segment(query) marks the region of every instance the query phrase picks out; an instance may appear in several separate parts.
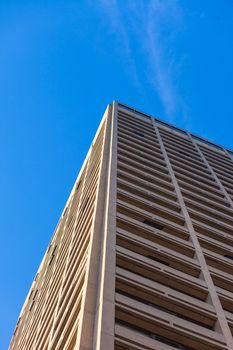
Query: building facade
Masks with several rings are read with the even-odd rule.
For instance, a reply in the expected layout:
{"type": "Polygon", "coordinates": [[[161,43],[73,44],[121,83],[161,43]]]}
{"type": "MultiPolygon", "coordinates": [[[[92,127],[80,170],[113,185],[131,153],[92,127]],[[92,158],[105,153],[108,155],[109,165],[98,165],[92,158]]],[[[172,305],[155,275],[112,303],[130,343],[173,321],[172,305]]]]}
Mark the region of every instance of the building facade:
{"type": "Polygon", "coordinates": [[[171,350],[233,350],[233,152],[208,141],[120,103],[114,102],[107,108],[82,168],[62,214],[20,314],[9,350],[171,350]]]}

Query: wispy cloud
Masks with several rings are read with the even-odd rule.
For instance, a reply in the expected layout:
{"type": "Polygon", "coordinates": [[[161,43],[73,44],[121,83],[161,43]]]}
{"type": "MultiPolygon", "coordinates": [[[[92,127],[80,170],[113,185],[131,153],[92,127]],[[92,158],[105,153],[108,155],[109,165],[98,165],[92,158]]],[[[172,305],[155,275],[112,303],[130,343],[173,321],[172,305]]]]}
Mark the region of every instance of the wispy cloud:
{"type": "Polygon", "coordinates": [[[188,107],[179,92],[179,86],[178,82],[182,67],[183,57],[177,55],[175,47],[176,39],[182,30],[183,26],[183,12],[178,0],[153,0],[132,2],[128,1],[124,1],[124,7],[121,8],[116,0],[102,0],[101,4],[106,11],[112,27],[123,45],[122,47],[137,79],[139,81],[137,70],[142,59],[145,62],[144,77],[149,82],[160,99],[167,117],[172,123],[179,115],[187,127],[188,121],[188,107]],[[141,56],[135,54],[131,47],[135,46],[135,42],[139,49],[141,56]]]}
{"type": "Polygon", "coordinates": [[[181,73],[184,56],[180,56],[176,54],[176,38],[182,30],[183,26],[183,12],[177,0],[151,0],[148,5],[147,14],[144,24],[146,33],[146,46],[148,61],[148,74],[154,87],[159,95],[167,117],[173,123],[177,117],[181,118],[185,125],[185,127],[189,127],[190,120],[188,114],[189,110],[187,105],[182,97],[179,93],[179,86],[177,82],[181,73]]]}
{"type": "Polygon", "coordinates": [[[124,53],[124,56],[126,60],[126,65],[130,71],[135,84],[138,85],[139,83],[137,72],[136,64],[133,53],[130,46],[130,37],[129,28],[125,25],[118,2],[117,0],[99,0],[102,7],[107,15],[106,21],[109,21],[110,26],[112,31],[115,33],[118,38],[119,46],[124,53]]]}
{"type": "Polygon", "coordinates": [[[175,0],[174,0],[172,4],[168,1],[150,1],[147,14],[144,25],[145,25],[145,37],[146,43],[145,47],[147,52],[148,62],[148,69],[147,73],[153,86],[157,91],[163,104],[166,114],[169,119],[173,119],[176,112],[177,106],[180,103],[174,83],[173,78],[173,72],[175,63],[172,51],[162,42],[167,40],[169,45],[176,30],[176,27],[180,18],[180,12],[175,0]]]}

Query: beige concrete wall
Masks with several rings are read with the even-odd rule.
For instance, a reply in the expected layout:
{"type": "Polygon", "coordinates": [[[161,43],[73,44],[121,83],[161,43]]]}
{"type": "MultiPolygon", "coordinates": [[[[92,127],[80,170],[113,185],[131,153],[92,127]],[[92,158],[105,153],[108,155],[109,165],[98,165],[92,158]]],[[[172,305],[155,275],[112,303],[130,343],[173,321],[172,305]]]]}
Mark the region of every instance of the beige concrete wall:
{"type": "Polygon", "coordinates": [[[56,229],[24,305],[9,349],[21,350],[37,349],[56,350],[103,350],[152,349],[163,350],[182,349],[205,350],[233,350],[233,235],[233,160],[230,152],[205,140],[124,105],[115,102],[108,106],[89,152],[56,229]]]}

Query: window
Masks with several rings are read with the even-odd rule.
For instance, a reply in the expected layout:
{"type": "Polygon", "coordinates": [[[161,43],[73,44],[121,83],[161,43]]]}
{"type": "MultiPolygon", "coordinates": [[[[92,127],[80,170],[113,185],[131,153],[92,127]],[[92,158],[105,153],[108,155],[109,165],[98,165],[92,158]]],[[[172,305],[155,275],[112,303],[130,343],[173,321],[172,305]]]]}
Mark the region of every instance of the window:
{"type": "Polygon", "coordinates": [[[80,186],[82,181],[81,180],[77,183],[76,188],[76,192],[78,190],[80,186]]]}
{"type": "Polygon", "coordinates": [[[38,292],[38,289],[37,289],[34,294],[32,301],[32,303],[29,309],[30,312],[32,310],[35,303],[36,296],[38,292]]]}
{"type": "Polygon", "coordinates": [[[30,300],[33,293],[33,288],[31,291],[28,299],[30,300]]]}
{"type": "Polygon", "coordinates": [[[169,263],[158,258],[150,255],[147,256],[147,257],[155,261],[165,265],[167,266],[171,266],[170,265],[169,263]]]}
{"type": "Polygon", "coordinates": [[[150,331],[133,324],[130,323],[126,321],[116,318],[116,322],[121,325],[132,329],[145,335],[148,336],[153,339],[161,342],[165,344],[169,345],[174,348],[181,350],[195,350],[194,348],[188,347],[171,339],[169,339],[163,336],[150,332],[150,331]]]}
{"type": "Polygon", "coordinates": [[[48,248],[47,253],[48,254],[51,248],[52,244],[50,244],[48,248]]]}
{"type": "Polygon", "coordinates": [[[86,199],[82,208],[82,211],[83,213],[89,201],[89,197],[87,198],[86,199]]]}
{"type": "Polygon", "coordinates": [[[57,248],[57,246],[55,246],[52,252],[51,257],[51,258],[48,265],[50,266],[52,262],[55,255],[55,252],[57,248]]]}
{"type": "Polygon", "coordinates": [[[144,137],[144,134],[139,132],[135,130],[133,130],[134,134],[135,134],[141,137],[144,137]]]}
{"type": "Polygon", "coordinates": [[[162,230],[163,228],[163,226],[153,221],[151,221],[147,219],[146,219],[142,222],[147,225],[155,228],[159,230],[162,230]]]}
{"type": "Polygon", "coordinates": [[[190,154],[187,153],[182,151],[178,150],[179,153],[188,157],[190,157],[190,154]]]}
{"type": "Polygon", "coordinates": [[[233,260],[233,255],[227,254],[226,254],[223,256],[229,259],[233,260]]]}
{"type": "Polygon", "coordinates": [[[21,318],[20,316],[17,322],[16,327],[14,331],[13,336],[15,335],[18,329],[19,324],[21,319],[21,318]]]}

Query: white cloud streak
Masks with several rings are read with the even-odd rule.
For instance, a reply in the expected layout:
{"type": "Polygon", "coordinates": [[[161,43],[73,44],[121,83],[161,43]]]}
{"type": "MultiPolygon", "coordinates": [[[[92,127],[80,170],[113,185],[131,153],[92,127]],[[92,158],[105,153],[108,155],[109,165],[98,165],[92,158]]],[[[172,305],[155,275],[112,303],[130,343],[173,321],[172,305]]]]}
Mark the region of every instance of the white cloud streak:
{"type": "Polygon", "coordinates": [[[146,34],[146,46],[148,61],[148,74],[151,78],[151,82],[158,94],[163,105],[167,117],[171,122],[175,121],[177,115],[181,117],[187,128],[189,122],[187,105],[179,94],[178,89],[178,85],[176,81],[177,70],[182,68],[183,57],[176,59],[174,52],[175,39],[182,27],[183,21],[183,12],[177,0],[150,0],[148,7],[147,17],[144,23],[146,34]]]}
{"type": "Polygon", "coordinates": [[[119,46],[124,53],[124,56],[126,60],[126,65],[129,69],[131,73],[131,77],[133,78],[135,84],[138,85],[139,83],[137,72],[136,64],[130,45],[130,38],[129,29],[125,26],[119,6],[117,0],[100,0],[102,7],[107,15],[106,21],[108,20],[112,31],[115,33],[119,40],[119,46]]]}
{"type": "Polygon", "coordinates": [[[172,116],[176,109],[177,99],[175,88],[172,79],[173,60],[171,56],[167,59],[165,59],[165,48],[162,41],[161,34],[163,28],[164,12],[168,14],[171,6],[168,6],[165,12],[165,6],[159,1],[150,1],[147,18],[145,22],[146,42],[146,48],[148,60],[148,71],[147,73],[150,78],[152,84],[157,91],[159,95],[167,116],[172,120],[172,116]]]}
{"type": "Polygon", "coordinates": [[[127,69],[130,64],[131,69],[134,73],[134,79],[139,81],[137,72],[138,60],[141,59],[145,62],[145,67],[144,71],[145,77],[149,82],[159,97],[163,106],[165,114],[169,121],[174,122],[179,115],[186,127],[188,124],[188,119],[187,115],[188,107],[182,98],[179,94],[179,87],[177,81],[182,65],[183,57],[176,57],[174,48],[176,36],[182,30],[183,22],[183,15],[182,10],[177,0],[149,0],[125,1],[123,6],[126,13],[130,14],[126,25],[124,14],[119,5],[121,1],[111,0],[102,0],[101,3],[107,14],[107,16],[116,35],[121,40],[123,49],[128,62],[127,69]],[[141,58],[134,55],[130,45],[131,41],[138,46],[141,53],[141,58]]]}

